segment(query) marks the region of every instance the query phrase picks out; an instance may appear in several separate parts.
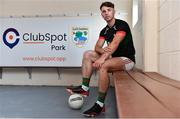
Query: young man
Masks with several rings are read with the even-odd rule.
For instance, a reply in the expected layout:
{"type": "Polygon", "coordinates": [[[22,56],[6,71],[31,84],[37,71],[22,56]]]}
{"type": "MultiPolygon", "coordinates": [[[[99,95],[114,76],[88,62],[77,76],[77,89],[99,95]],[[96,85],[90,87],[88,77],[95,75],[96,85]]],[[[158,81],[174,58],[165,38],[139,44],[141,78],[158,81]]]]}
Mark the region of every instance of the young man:
{"type": "Polygon", "coordinates": [[[105,111],[105,107],[104,100],[105,102],[106,93],[107,93],[110,81],[108,74],[108,72],[111,72],[119,70],[130,70],[133,68],[135,61],[135,51],[132,38],[131,32],[129,27],[127,23],[124,21],[117,19],[115,19],[114,14],[115,16],[114,4],[110,2],[103,2],[100,7],[101,13],[102,16],[107,23],[107,26],[106,26],[101,30],[99,38],[95,46],[95,50],[93,51],[86,51],[83,56],[82,67],[82,77],[83,75],[82,85],[77,87],[68,87],[67,90],[71,93],[78,93],[88,97],[89,93],[89,84],[93,69],[95,68],[100,71],[99,72],[99,92],[97,100],[93,106],[88,110],[83,113],[86,117],[93,117],[99,115],[100,113],[105,111]],[[105,41],[106,41],[108,45],[106,45],[108,46],[103,48],[105,41]]]}

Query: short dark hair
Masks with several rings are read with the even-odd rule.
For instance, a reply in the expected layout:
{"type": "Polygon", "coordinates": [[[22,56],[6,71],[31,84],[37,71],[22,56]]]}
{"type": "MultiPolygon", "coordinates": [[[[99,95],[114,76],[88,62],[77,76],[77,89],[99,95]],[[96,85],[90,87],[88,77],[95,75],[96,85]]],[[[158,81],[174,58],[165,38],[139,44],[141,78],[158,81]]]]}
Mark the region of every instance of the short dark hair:
{"type": "Polygon", "coordinates": [[[106,2],[108,1],[104,2],[103,2],[100,7],[100,11],[101,10],[103,6],[114,8],[114,4],[111,2],[106,2]]]}

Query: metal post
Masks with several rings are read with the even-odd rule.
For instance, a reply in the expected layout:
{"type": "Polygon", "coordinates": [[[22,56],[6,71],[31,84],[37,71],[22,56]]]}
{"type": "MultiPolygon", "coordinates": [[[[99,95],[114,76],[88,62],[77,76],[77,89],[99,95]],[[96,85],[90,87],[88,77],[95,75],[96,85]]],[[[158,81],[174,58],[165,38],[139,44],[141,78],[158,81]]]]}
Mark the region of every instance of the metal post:
{"type": "Polygon", "coordinates": [[[30,68],[27,68],[28,76],[29,74],[29,79],[32,79],[32,68],[28,67],[30,68]]]}

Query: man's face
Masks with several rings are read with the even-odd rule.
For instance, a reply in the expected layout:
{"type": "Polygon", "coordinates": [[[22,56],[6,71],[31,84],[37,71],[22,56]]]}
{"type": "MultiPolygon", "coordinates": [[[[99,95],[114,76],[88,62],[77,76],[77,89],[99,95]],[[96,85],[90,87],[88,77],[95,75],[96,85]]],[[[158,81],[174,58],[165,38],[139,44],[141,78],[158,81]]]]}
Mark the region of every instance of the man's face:
{"type": "Polygon", "coordinates": [[[104,19],[106,22],[110,21],[114,18],[115,12],[114,8],[103,6],[101,9],[101,14],[104,19]]]}

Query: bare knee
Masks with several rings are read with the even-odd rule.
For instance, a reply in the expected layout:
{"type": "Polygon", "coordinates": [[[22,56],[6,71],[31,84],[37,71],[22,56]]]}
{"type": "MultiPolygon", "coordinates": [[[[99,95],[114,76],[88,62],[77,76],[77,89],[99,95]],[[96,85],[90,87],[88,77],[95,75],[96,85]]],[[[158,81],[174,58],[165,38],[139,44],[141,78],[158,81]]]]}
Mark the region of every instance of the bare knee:
{"type": "Polygon", "coordinates": [[[103,73],[107,73],[109,69],[109,66],[105,63],[103,64],[102,65],[100,69],[100,72],[103,73]]]}
{"type": "Polygon", "coordinates": [[[85,51],[83,55],[84,60],[85,59],[89,59],[92,58],[93,54],[94,53],[96,53],[94,51],[90,50],[86,51],[85,51]]]}

